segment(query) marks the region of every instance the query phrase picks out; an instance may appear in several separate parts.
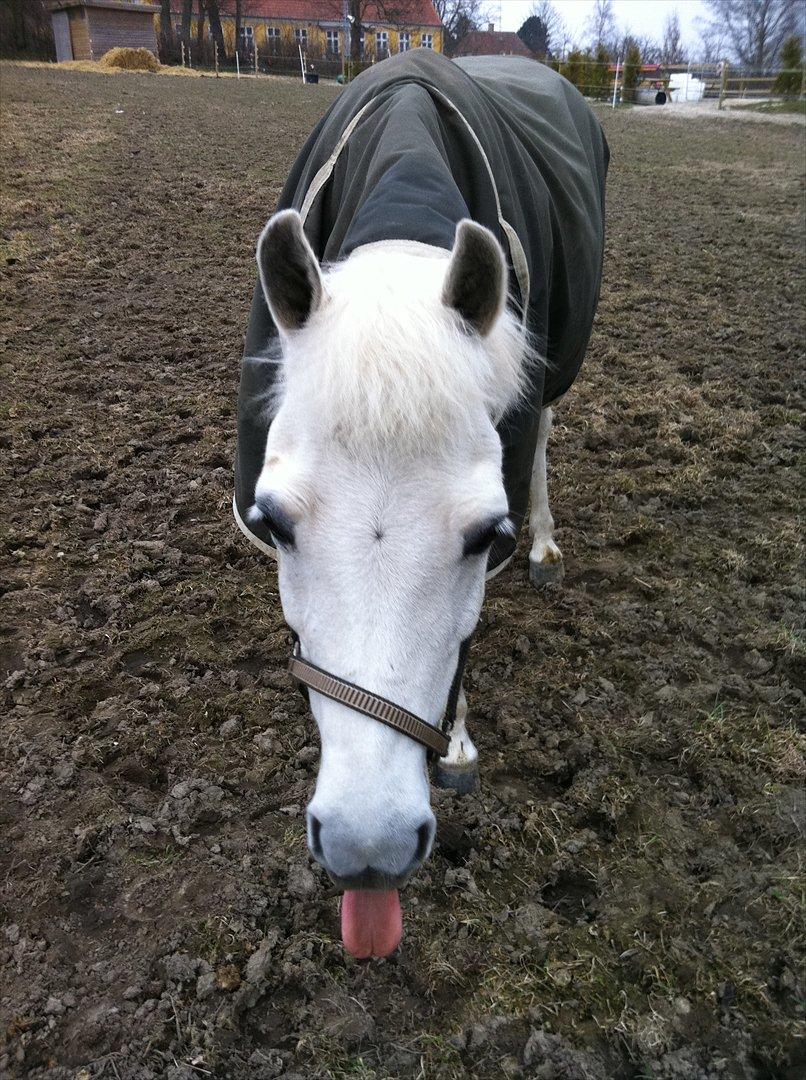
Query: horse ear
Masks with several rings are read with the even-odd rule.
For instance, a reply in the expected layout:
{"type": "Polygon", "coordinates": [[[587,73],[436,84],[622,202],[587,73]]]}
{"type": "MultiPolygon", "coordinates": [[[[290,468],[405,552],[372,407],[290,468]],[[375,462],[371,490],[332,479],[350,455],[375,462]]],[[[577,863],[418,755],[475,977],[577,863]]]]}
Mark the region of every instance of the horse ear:
{"type": "Polygon", "coordinates": [[[290,331],[301,329],[320,304],[323,296],[322,278],[318,262],[304,232],[301,218],[295,209],[278,212],[270,219],[259,238],[256,255],[262,288],[273,318],[280,329],[290,331]]]}
{"type": "Polygon", "coordinates": [[[507,268],[503,252],[495,236],[486,228],[468,219],[464,219],[459,222],[442,294],[443,303],[455,310],[474,331],[484,337],[488,334],[503,311],[506,298],[507,268]]]}

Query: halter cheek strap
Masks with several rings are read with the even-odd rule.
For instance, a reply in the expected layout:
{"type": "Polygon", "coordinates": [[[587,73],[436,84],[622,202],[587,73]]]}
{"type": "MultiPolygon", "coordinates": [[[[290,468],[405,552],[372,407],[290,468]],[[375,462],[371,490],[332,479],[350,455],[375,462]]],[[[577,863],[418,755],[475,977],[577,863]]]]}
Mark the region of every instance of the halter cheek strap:
{"type": "Polygon", "coordinates": [[[460,647],[457,669],[452,682],[445,713],[439,729],[393,702],[334,675],[302,658],[299,638],[293,633],[293,646],[288,671],[298,683],[398,731],[426,747],[432,756],[444,757],[447,753],[450,741],[450,734],[455,722],[456,710],[466,661],[471,639],[467,638],[460,647]]]}

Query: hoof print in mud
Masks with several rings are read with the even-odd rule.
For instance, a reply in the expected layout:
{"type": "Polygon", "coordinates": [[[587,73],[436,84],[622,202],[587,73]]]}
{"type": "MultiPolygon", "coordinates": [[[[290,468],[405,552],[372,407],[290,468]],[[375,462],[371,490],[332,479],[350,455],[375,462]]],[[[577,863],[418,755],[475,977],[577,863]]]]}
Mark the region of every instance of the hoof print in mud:
{"type": "Polygon", "coordinates": [[[536,588],[540,588],[560,584],[566,575],[563,558],[539,562],[529,559],[529,576],[531,584],[536,588]]]}
{"type": "Polygon", "coordinates": [[[468,794],[478,789],[479,779],[478,768],[474,766],[466,769],[450,768],[437,764],[434,770],[434,783],[436,787],[453,790],[459,794],[468,794]]]}

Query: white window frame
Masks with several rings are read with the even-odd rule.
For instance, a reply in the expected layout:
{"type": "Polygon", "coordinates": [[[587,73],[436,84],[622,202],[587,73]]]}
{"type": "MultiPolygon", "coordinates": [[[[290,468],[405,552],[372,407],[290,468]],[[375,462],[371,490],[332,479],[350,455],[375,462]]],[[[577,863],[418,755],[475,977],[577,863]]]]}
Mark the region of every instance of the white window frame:
{"type": "Polygon", "coordinates": [[[427,33],[421,33],[421,47],[431,49],[433,50],[433,34],[427,33]]]}
{"type": "Polygon", "coordinates": [[[399,43],[399,47],[398,51],[401,52],[409,51],[411,48],[411,36],[410,32],[403,31],[398,34],[399,43]]]}
{"type": "Polygon", "coordinates": [[[241,36],[243,44],[254,43],[254,27],[251,25],[241,25],[241,36]]]}
{"type": "Polygon", "coordinates": [[[380,56],[382,52],[387,55],[389,54],[389,36],[387,30],[380,30],[375,32],[375,46],[376,56],[380,56]]]}
{"type": "Polygon", "coordinates": [[[307,47],[308,41],[308,32],[307,28],[301,27],[296,27],[294,31],[295,39],[295,43],[304,47],[307,47]]]}
{"type": "Polygon", "coordinates": [[[338,56],[341,54],[340,38],[338,29],[327,29],[326,31],[327,51],[333,55],[338,56]]]}

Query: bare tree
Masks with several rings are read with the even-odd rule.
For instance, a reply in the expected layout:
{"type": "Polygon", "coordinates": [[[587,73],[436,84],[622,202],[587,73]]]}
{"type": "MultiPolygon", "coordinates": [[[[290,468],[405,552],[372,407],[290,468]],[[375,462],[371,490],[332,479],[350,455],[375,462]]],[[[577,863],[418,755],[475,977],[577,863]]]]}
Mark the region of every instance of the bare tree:
{"type": "Polygon", "coordinates": [[[197,27],[197,51],[199,59],[202,57],[204,48],[204,36],[205,14],[205,9],[204,0],[198,0],[197,27]]]}
{"type": "MultiPolygon", "coordinates": [[[[347,0],[347,19],[349,26],[349,33],[350,43],[349,58],[354,61],[360,61],[362,57],[362,39],[364,32],[364,19],[367,11],[369,0],[347,0]]],[[[328,15],[333,18],[342,19],[344,15],[344,5],[342,0],[328,0],[328,15]]]]}
{"type": "Polygon", "coordinates": [[[725,27],[717,24],[704,23],[700,18],[697,21],[700,38],[700,59],[707,64],[712,64],[724,60],[729,51],[725,27]]]}
{"type": "Polygon", "coordinates": [[[182,0],[181,25],[181,37],[187,47],[190,39],[190,30],[192,15],[193,0],[182,0]]]}
{"type": "Polygon", "coordinates": [[[467,34],[493,20],[489,3],[484,0],[433,0],[434,9],[442,24],[447,50],[452,50],[467,34]]]}
{"type": "Polygon", "coordinates": [[[659,64],[662,60],[662,45],[655,39],[647,35],[635,37],[635,42],[640,52],[643,64],[659,64]]]}
{"type": "Polygon", "coordinates": [[[615,44],[618,36],[616,21],[612,0],[595,0],[595,4],[587,23],[588,40],[591,47],[595,49],[600,46],[611,52],[618,48],[615,44]]]}
{"type": "Polygon", "coordinates": [[[55,46],[50,9],[45,0],[1,0],[0,5],[0,55],[37,57],[50,60],[55,59],[55,46]]]}
{"type": "Polygon", "coordinates": [[[378,17],[383,23],[394,28],[399,33],[403,31],[411,31],[417,24],[415,9],[409,0],[376,0],[375,5],[378,17]]]}
{"type": "Polygon", "coordinates": [[[701,30],[704,50],[710,52],[721,37],[734,58],[744,65],[762,68],[774,64],[785,39],[798,31],[798,13],[803,14],[802,0],[705,0],[711,18],[701,30]]]}
{"type": "Polygon", "coordinates": [[[219,7],[219,0],[207,0],[207,10],[210,27],[210,32],[215,43],[218,47],[220,59],[224,59],[226,55],[226,51],[221,22],[219,7]]]}
{"type": "Polygon", "coordinates": [[[171,12],[171,0],[161,0],[160,9],[160,40],[159,44],[160,58],[164,63],[175,57],[175,45],[171,12]]]}
{"type": "Polygon", "coordinates": [[[685,52],[683,48],[680,21],[676,8],[666,16],[661,52],[661,62],[666,65],[679,64],[686,61],[685,52]]]}

